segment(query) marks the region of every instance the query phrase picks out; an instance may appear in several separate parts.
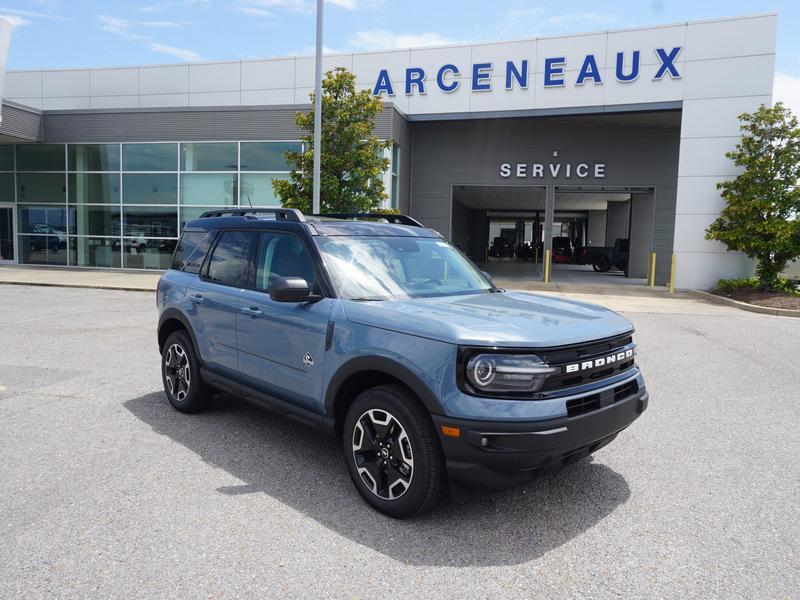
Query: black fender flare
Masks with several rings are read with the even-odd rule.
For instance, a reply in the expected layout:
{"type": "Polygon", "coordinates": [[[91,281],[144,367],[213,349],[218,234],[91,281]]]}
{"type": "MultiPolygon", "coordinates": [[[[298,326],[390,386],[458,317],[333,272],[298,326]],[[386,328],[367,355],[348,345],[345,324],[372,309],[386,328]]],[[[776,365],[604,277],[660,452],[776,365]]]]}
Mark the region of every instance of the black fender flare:
{"type": "MultiPolygon", "coordinates": [[[[199,352],[199,349],[194,331],[188,319],[183,312],[175,308],[168,308],[162,312],[159,318],[157,329],[159,336],[164,323],[169,320],[176,320],[182,323],[183,326],[187,331],[191,339],[195,352],[200,360],[201,364],[203,362],[199,352]]],[[[159,350],[161,350],[160,343],[159,345],[159,350]]]]}
{"type": "Polygon", "coordinates": [[[417,375],[409,369],[396,361],[386,357],[376,356],[361,356],[352,359],[341,365],[329,381],[325,395],[325,412],[330,416],[334,416],[334,404],[341,388],[347,379],[358,372],[375,371],[387,374],[398,380],[409,388],[423,403],[431,414],[446,415],[438,399],[427,384],[417,375]]]}

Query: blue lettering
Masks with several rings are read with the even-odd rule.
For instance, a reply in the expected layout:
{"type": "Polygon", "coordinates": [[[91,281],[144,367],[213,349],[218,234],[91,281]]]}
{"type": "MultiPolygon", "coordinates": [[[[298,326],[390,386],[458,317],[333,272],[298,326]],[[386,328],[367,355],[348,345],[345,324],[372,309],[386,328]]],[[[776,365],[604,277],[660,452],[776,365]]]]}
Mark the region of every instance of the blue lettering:
{"type": "Polygon", "coordinates": [[[602,84],[602,77],[594,56],[595,55],[590,54],[586,56],[577,78],[576,85],[583,85],[586,79],[591,79],[596,84],[602,84]]]}
{"type": "Polygon", "coordinates": [[[421,94],[425,94],[425,85],[424,83],[425,73],[423,69],[418,67],[406,68],[405,89],[405,95],[412,95],[412,87],[417,85],[418,92],[421,94]]]}
{"type": "Polygon", "coordinates": [[[636,49],[633,53],[632,65],[630,73],[626,74],[624,72],[624,52],[618,52],[616,56],[616,79],[621,82],[630,82],[635,80],[638,78],[639,72],[640,52],[636,49]]]}
{"type": "Polygon", "coordinates": [[[505,89],[510,90],[513,88],[513,80],[516,80],[521,89],[527,89],[528,85],[528,60],[521,60],[521,70],[518,71],[513,61],[507,61],[506,66],[505,89]]]}
{"type": "Polygon", "coordinates": [[[554,58],[545,58],[544,75],[544,87],[563,86],[564,84],[563,74],[564,72],[564,66],[566,61],[564,57],[558,57],[554,58]]]}
{"type": "Polygon", "coordinates": [[[448,73],[457,76],[459,72],[458,68],[451,64],[446,64],[439,69],[437,76],[437,83],[439,88],[444,92],[454,92],[459,87],[460,83],[459,79],[454,78],[449,84],[445,82],[444,78],[448,73]]]}
{"type": "Polygon", "coordinates": [[[479,63],[473,64],[472,75],[472,85],[471,87],[472,91],[487,91],[491,90],[490,72],[492,68],[492,63],[479,63]]]}
{"type": "Polygon", "coordinates": [[[655,52],[661,63],[661,64],[653,79],[655,80],[659,80],[668,72],[671,78],[679,78],[681,77],[674,63],[682,48],[680,47],[675,47],[668,53],[662,48],[656,48],[655,52]]]}
{"type": "Polygon", "coordinates": [[[373,91],[373,95],[379,96],[381,92],[386,92],[390,96],[394,96],[393,88],[389,77],[388,70],[382,69],[379,74],[373,91]]]}

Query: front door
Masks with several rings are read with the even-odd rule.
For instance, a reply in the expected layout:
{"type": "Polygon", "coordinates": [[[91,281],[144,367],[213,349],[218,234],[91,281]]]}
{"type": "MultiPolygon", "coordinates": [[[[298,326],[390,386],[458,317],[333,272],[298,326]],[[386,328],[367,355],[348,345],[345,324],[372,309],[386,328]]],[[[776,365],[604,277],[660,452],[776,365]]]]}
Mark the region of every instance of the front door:
{"type": "Polygon", "coordinates": [[[17,260],[15,249],[15,234],[14,217],[15,217],[13,205],[7,204],[0,204],[0,264],[8,264],[15,263],[17,260]]]}
{"type": "Polygon", "coordinates": [[[257,248],[255,290],[243,290],[240,299],[240,310],[237,316],[237,343],[239,351],[239,369],[243,382],[266,393],[284,398],[306,408],[320,412],[326,332],[333,302],[328,297],[313,303],[274,302],[269,296],[268,291],[273,281],[279,277],[303,277],[312,291],[318,291],[317,275],[310,251],[300,237],[287,232],[265,231],[261,235],[257,248]]]}

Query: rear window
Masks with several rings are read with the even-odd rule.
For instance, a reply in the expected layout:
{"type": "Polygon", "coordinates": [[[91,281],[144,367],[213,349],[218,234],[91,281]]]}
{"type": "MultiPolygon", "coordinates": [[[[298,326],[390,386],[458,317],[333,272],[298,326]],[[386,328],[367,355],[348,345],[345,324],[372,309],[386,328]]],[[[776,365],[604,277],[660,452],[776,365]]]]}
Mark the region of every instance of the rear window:
{"type": "Polygon", "coordinates": [[[179,270],[190,273],[199,273],[205,257],[210,247],[213,237],[211,232],[203,232],[187,231],[182,235],[175,252],[171,269],[179,270]]]}
{"type": "Polygon", "coordinates": [[[207,277],[211,281],[225,285],[240,287],[247,287],[250,261],[250,250],[256,231],[250,231],[227,231],[223,233],[211,257],[208,268],[207,277]]]}

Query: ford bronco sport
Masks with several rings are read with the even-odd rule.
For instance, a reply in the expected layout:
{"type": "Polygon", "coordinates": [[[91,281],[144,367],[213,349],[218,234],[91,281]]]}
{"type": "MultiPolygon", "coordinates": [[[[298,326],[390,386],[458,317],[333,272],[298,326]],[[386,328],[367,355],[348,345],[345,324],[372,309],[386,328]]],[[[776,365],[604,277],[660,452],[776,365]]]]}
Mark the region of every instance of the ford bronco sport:
{"type": "Polygon", "coordinates": [[[173,264],[158,282],[158,337],[165,394],[178,411],[193,413],[207,405],[211,390],[227,392],[330,432],[341,439],[346,463],[357,490],[370,505],[392,517],[407,517],[432,507],[448,486],[500,489],[530,481],[535,475],[580,459],[609,443],[647,408],[648,394],[635,358],[632,324],[610,310],[590,304],[501,289],[437,233],[402,215],[332,215],[308,218],[292,208],[214,210],[187,224],[175,252],[173,264]]]}

